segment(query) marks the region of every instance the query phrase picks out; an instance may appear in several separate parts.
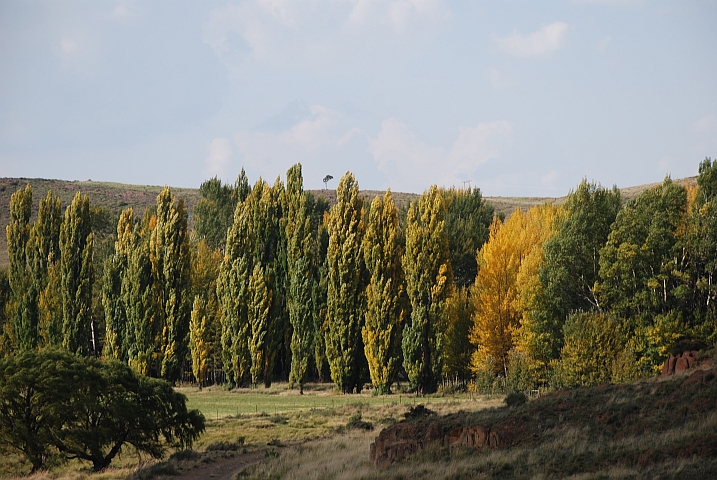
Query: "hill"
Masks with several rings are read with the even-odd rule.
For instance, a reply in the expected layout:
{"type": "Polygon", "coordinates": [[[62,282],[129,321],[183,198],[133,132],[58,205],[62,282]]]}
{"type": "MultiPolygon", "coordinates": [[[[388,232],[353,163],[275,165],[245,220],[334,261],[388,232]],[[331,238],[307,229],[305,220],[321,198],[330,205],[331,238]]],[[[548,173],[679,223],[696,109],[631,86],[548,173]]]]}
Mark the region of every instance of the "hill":
{"type": "MultiPolygon", "coordinates": [[[[33,188],[33,218],[37,213],[37,209],[40,199],[44,198],[49,190],[60,197],[63,209],[67,206],[78,191],[89,196],[91,205],[104,207],[113,215],[118,216],[123,209],[131,207],[140,214],[148,207],[155,204],[158,193],[162,190],[163,186],[153,186],[131,185],[111,182],[81,181],[70,181],[46,179],[11,178],[0,178],[0,228],[2,240],[0,244],[0,268],[4,268],[8,265],[7,246],[4,233],[9,220],[9,205],[11,195],[28,184],[33,188]]],[[[560,205],[567,197],[484,197],[498,212],[508,215],[517,208],[525,210],[548,201],[560,205]]],[[[201,197],[198,189],[172,187],[173,194],[184,199],[189,215],[189,227],[192,228],[193,222],[192,216],[194,208],[201,197]]],[[[624,202],[637,197],[641,192],[658,184],[654,183],[621,189],[624,202]]],[[[394,192],[394,200],[398,208],[404,207],[410,202],[419,198],[419,194],[412,193],[394,192]]],[[[331,206],[336,202],[336,190],[310,190],[314,195],[326,198],[331,206]]],[[[373,190],[363,190],[360,196],[370,201],[376,196],[382,196],[385,192],[373,190]]],[[[694,184],[697,177],[691,177],[675,181],[681,184],[694,184]]]]}

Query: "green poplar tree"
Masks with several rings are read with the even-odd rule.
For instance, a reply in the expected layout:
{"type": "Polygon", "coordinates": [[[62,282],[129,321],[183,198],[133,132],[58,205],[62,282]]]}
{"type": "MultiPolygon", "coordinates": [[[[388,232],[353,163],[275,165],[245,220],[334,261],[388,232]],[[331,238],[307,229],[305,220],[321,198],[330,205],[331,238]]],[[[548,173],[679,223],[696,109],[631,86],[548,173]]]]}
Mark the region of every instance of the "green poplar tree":
{"type": "Polygon", "coordinates": [[[312,310],[313,276],[313,240],[310,214],[306,195],[303,191],[303,182],[301,164],[296,164],[288,170],[284,205],[286,217],[285,228],[287,243],[287,265],[288,269],[287,306],[292,330],[291,347],[292,359],[289,380],[290,386],[298,385],[302,394],[309,362],[313,353],[313,342],[314,324],[312,310]]]}
{"type": "Polygon", "coordinates": [[[62,218],[60,199],[48,191],[47,197],[39,202],[38,217],[31,230],[31,240],[33,259],[33,280],[39,293],[38,300],[38,309],[41,335],[45,344],[59,347],[62,343],[62,300],[60,292],[60,250],[59,241],[62,218]]]}
{"type": "Polygon", "coordinates": [[[251,335],[249,341],[249,345],[251,360],[251,365],[250,372],[253,385],[257,385],[261,376],[264,372],[264,355],[266,354],[267,330],[272,297],[271,293],[267,288],[263,270],[258,263],[255,265],[249,280],[248,291],[248,320],[250,327],[251,335]]]}
{"type": "Polygon", "coordinates": [[[158,348],[160,333],[160,316],[156,286],[153,276],[153,267],[150,256],[150,236],[156,219],[149,210],[145,211],[141,224],[133,225],[132,209],[124,211],[118,225],[118,232],[123,231],[118,241],[123,249],[128,246],[127,257],[127,267],[122,279],[121,292],[127,321],[125,331],[125,336],[122,340],[123,350],[127,352],[128,363],[135,370],[144,375],[157,375],[159,371],[154,362],[158,348]]]}
{"type": "Polygon", "coordinates": [[[60,231],[61,271],[61,290],[63,310],[63,347],[73,353],[88,356],[96,353],[97,341],[92,318],[93,254],[93,245],[94,237],[91,230],[89,199],[78,192],[66,210],[60,231]]]}
{"type": "Polygon", "coordinates": [[[329,217],[328,226],[329,241],[327,255],[328,272],[327,311],[328,326],[326,334],[326,353],[330,368],[332,379],[341,392],[350,393],[355,389],[360,392],[362,385],[361,371],[363,355],[361,332],[364,321],[364,272],[365,268],[361,248],[365,227],[362,220],[363,212],[363,202],[359,196],[359,187],[352,173],[347,172],[340,180],[337,190],[337,204],[332,207],[329,217]]]}
{"type": "Polygon", "coordinates": [[[28,184],[24,190],[19,190],[11,196],[10,207],[10,221],[6,229],[8,247],[9,265],[8,278],[11,294],[8,309],[8,315],[11,326],[10,342],[19,351],[36,348],[39,342],[37,294],[32,277],[31,262],[28,245],[30,240],[30,221],[32,202],[32,187],[28,184]]]}
{"type": "Polygon", "coordinates": [[[401,261],[402,253],[398,214],[389,188],[382,200],[378,195],[372,202],[365,236],[363,242],[364,260],[370,279],[366,289],[367,306],[362,336],[372,384],[380,394],[390,393],[390,388],[399,365],[401,332],[403,325],[405,306],[404,298],[405,290],[401,261]]]}
{"type": "Polygon", "coordinates": [[[105,313],[105,342],[103,354],[108,359],[115,359],[128,362],[127,338],[129,325],[126,306],[127,297],[123,295],[123,285],[124,279],[128,274],[130,256],[133,254],[134,216],[132,207],[121,212],[117,226],[117,237],[114,247],[114,252],[106,261],[104,267],[104,277],[102,295],[102,300],[105,313]]]}
{"type": "Polygon", "coordinates": [[[403,265],[406,281],[406,288],[411,305],[411,320],[404,329],[402,343],[404,358],[404,367],[414,388],[422,394],[435,392],[441,375],[443,339],[447,321],[446,301],[454,291],[452,271],[449,256],[448,237],[445,228],[445,209],[442,196],[437,187],[432,186],[417,202],[411,205],[408,211],[406,223],[406,248],[403,260],[403,265]]]}
{"type": "Polygon", "coordinates": [[[227,234],[224,258],[220,267],[217,283],[217,295],[221,309],[222,339],[222,361],[227,381],[230,386],[242,384],[249,373],[251,362],[248,339],[250,334],[247,306],[249,279],[251,274],[253,234],[247,206],[248,200],[237,204],[233,223],[227,234]]]}
{"type": "Polygon", "coordinates": [[[156,280],[158,297],[158,309],[162,326],[160,347],[161,353],[161,376],[172,383],[180,377],[182,363],[187,355],[187,338],[189,331],[190,305],[190,260],[187,230],[187,220],[183,199],[176,200],[168,186],[157,196],[157,214],[156,225],[150,237],[150,257],[153,267],[153,275],[156,280]]]}

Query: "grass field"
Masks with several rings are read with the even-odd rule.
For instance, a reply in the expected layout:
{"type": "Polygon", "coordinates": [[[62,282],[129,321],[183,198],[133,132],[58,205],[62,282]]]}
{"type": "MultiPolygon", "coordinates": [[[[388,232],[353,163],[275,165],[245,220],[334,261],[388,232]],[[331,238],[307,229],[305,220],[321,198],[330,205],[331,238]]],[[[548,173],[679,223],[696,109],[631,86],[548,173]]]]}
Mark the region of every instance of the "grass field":
{"type": "MultiPolygon", "coordinates": [[[[289,389],[287,383],[275,383],[268,389],[261,387],[255,389],[243,388],[228,391],[219,387],[212,387],[201,390],[195,387],[180,387],[176,389],[187,396],[189,408],[200,410],[207,419],[215,420],[233,416],[256,414],[277,414],[314,409],[334,409],[346,407],[371,407],[391,405],[414,405],[418,402],[428,404],[463,403],[469,404],[475,400],[473,394],[437,395],[418,397],[412,394],[374,395],[369,391],[361,394],[343,395],[333,393],[333,384],[309,384],[304,387],[304,395],[300,395],[298,391],[289,389]]],[[[482,402],[484,397],[478,397],[482,402]]]]}

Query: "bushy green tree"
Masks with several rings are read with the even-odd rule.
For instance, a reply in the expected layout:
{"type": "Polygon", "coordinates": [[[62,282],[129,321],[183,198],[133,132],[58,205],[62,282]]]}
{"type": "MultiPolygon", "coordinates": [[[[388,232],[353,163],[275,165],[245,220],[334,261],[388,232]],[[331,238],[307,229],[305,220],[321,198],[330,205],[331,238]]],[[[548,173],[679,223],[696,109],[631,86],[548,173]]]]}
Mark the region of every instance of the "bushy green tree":
{"type": "Polygon", "coordinates": [[[363,221],[363,203],[359,195],[359,187],[353,175],[348,171],[340,180],[337,190],[337,204],[331,208],[327,227],[329,238],[327,257],[328,272],[327,307],[326,355],[329,363],[332,379],[339,390],[345,393],[361,390],[363,349],[361,334],[364,320],[364,291],[365,283],[364,264],[361,246],[365,229],[363,221]]]}
{"type": "Polygon", "coordinates": [[[663,183],[644,192],[618,213],[606,244],[600,254],[600,281],[598,285],[602,306],[611,310],[622,321],[622,334],[635,340],[634,348],[645,368],[656,368],[665,360],[666,342],[670,344],[675,340],[661,334],[655,323],[661,316],[673,311],[680,314],[685,321],[689,321],[690,311],[687,301],[689,288],[685,284],[686,256],[679,238],[686,228],[687,212],[687,193],[684,187],[677,185],[667,178],[663,183]]]}
{"type": "Polygon", "coordinates": [[[66,208],[60,231],[61,271],[61,288],[63,311],[63,347],[71,352],[83,355],[92,355],[96,353],[97,341],[92,322],[92,291],[94,274],[93,269],[93,247],[94,237],[91,230],[89,199],[78,192],[70,205],[66,208]]]}
{"type": "Polygon", "coordinates": [[[233,214],[237,204],[244,201],[251,191],[243,168],[234,186],[223,184],[217,177],[207,180],[200,185],[199,192],[202,197],[197,204],[194,211],[195,223],[195,230],[199,239],[205,240],[210,247],[214,249],[218,248],[223,250],[226,239],[227,231],[233,222],[233,214]]]}
{"type": "Polygon", "coordinates": [[[488,239],[490,226],[493,220],[494,208],[483,199],[479,188],[458,189],[452,188],[444,192],[446,208],[445,221],[449,242],[450,258],[456,286],[463,288],[473,285],[477,272],[476,253],[488,239]]]}
{"type": "Polygon", "coordinates": [[[204,417],[197,411],[186,410],[186,398],[173,390],[168,383],[137,375],[124,364],[117,362],[101,362],[92,358],[83,358],[61,350],[51,348],[38,351],[28,351],[0,360],[0,442],[17,450],[31,463],[33,472],[44,467],[48,458],[54,453],[66,458],[76,458],[91,462],[96,472],[106,468],[127,443],[136,450],[159,459],[167,447],[189,448],[204,430],[204,417]]]}
{"type": "Polygon", "coordinates": [[[407,293],[411,304],[411,317],[403,332],[402,347],[404,359],[404,366],[412,386],[423,394],[435,392],[442,372],[442,353],[447,317],[446,301],[454,292],[453,277],[449,255],[448,237],[445,224],[445,208],[442,195],[437,187],[433,186],[418,199],[409,209],[406,222],[406,245],[403,260],[407,293]]]}
{"type": "Polygon", "coordinates": [[[558,358],[563,344],[562,327],[571,312],[584,311],[602,307],[594,290],[600,267],[600,252],[606,241],[612,224],[621,206],[621,198],[616,186],[610,191],[597,184],[583,180],[574,192],[570,193],[562,207],[563,211],[554,227],[554,235],[544,243],[544,262],[539,271],[542,290],[530,307],[534,337],[540,344],[535,346],[536,350],[543,352],[546,361],[558,358]]]}
{"type": "Polygon", "coordinates": [[[610,383],[612,379],[613,365],[623,351],[626,338],[622,335],[619,322],[612,315],[595,312],[577,313],[570,316],[564,326],[564,344],[561,350],[561,358],[556,373],[556,386],[563,387],[591,386],[606,383],[610,383]]]}
{"type": "Polygon", "coordinates": [[[391,191],[388,189],[383,199],[377,196],[371,204],[366,232],[363,242],[364,260],[370,280],[366,288],[367,307],[362,335],[365,353],[373,386],[382,394],[389,392],[400,364],[400,341],[407,305],[401,258],[403,253],[401,234],[398,223],[398,217],[391,191]]]}

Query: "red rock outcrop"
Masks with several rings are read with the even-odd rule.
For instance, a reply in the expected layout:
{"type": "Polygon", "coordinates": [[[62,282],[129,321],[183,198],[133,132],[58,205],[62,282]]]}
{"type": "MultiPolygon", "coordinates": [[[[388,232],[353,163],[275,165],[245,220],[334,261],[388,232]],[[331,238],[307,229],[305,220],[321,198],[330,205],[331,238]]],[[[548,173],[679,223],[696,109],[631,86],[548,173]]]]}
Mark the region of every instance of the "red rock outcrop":
{"type": "Polygon", "coordinates": [[[687,351],[675,356],[670,356],[663,365],[662,372],[663,377],[686,371],[695,365],[698,351],[687,351]]]}
{"type": "Polygon", "coordinates": [[[499,435],[488,427],[479,425],[467,426],[455,426],[446,433],[443,427],[437,422],[427,423],[401,423],[383,430],[370,447],[370,459],[378,466],[388,466],[396,460],[405,458],[421,450],[434,446],[460,446],[478,448],[495,448],[501,445],[499,435]]]}

